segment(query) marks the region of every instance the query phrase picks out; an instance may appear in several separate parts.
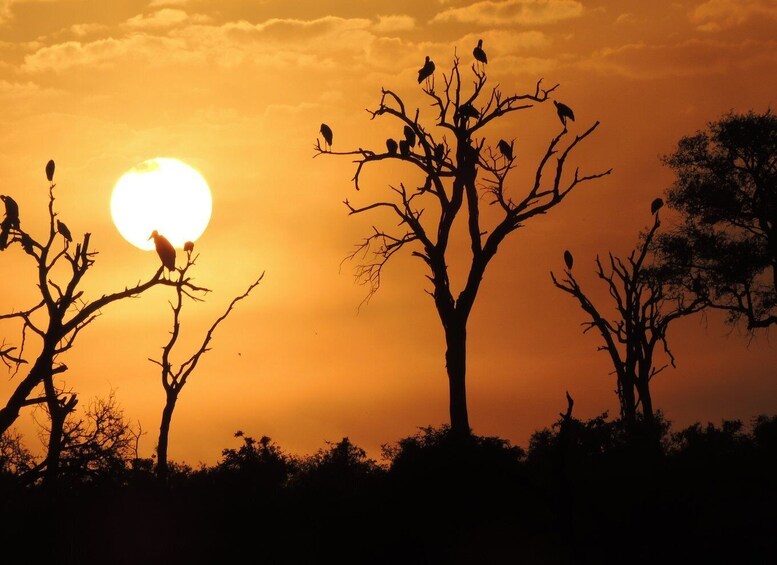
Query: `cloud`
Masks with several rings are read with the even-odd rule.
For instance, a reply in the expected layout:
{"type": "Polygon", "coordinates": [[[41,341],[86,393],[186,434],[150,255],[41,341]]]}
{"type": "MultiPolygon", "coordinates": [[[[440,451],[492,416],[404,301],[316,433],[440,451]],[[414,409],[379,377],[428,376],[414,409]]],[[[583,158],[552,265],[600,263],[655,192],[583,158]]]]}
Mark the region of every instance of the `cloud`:
{"type": "Polygon", "coordinates": [[[777,0],[708,0],[691,11],[688,18],[700,31],[715,32],[741,25],[753,19],[763,18],[773,20],[777,19],[777,0]]]}
{"type": "Polygon", "coordinates": [[[153,0],[149,3],[149,7],[154,8],[154,7],[173,6],[183,6],[189,4],[192,0],[153,0]]]}
{"type": "Polygon", "coordinates": [[[615,19],[614,24],[617,25],[628,25],[633,24],[637,22],[637,18],[633,14],[629,13],[622,13],[615,19]]]}
{"type": "Polygon", "coordinates": [[[412,30],[415,26],[415,20],[413,17],[405,15],[386,15],[388,16],[378,15],[378,22],[373,27],[374,30],[380,32],[394,32],[412,30]]]}
{"type": "Polygon", "coordinates": [[[617,48],[600,50],[588,59],[580,62],[580,66],[608,74],[615,74],[635,80],[652,80],[662,78],[699,76],[727,73],[737,69],[750,68],[766,63],[773,65],[777,62],[777,41],[754,41],[750,40],[739,43],[730,43],[708,40],[692,39],[679,44],[666,45],[629,44],[617,48]]]}
{"type": "Polygon", "coordinates": [[[82,37],[107,29],[107,25],[96,23],[85,23],[81,24],[75,24],[70,26],[69,30],[75,35],[79,37],[82,37]]]}
{"type": "Polygon", "coordinates": [[[125,25],[134,29],[158,29],[171,27],[189,22],[202,23],[209,21],[207,16],[196,14],[190,17],[184,10],[165,8],[149,14],[141,14],[133,17],[126,21],[125,25]]]}
{"type": "Polygon", "coordinates": [[[439,13],[433,18],[431,22],[458,22],[491,26],[510,25],[539,25],[553,23],[582,16],[584,6],[577,0],[485,0],[466,6],[447,9],[439,13]]]}

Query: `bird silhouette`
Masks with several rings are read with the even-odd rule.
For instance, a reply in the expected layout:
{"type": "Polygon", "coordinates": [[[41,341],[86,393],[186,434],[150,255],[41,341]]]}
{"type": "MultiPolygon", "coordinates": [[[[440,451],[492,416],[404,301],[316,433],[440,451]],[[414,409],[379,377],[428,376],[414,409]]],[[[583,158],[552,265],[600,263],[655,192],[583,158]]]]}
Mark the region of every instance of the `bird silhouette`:
{"type": "Polygon", "coordinates": [[[320,128],[320,132],[329,148],[331,149],[333,138],[333,133],[330,127],[326,123],[322,123],[320,128]]]}
{"type": "Polygon", "coordinates": [[[404,135],[410,147],[414,147],[416,143],[416,135],[414,131],[410,126],[406,125],[404,128],[404,135]]]}
{"type": "Polygon", "coordinates": [[[575,120],[574,114],[571,108],[564,104],[554,100],[554,104],[556,107],[558,116],[565,128],[566,126],[566,122],[567,118],[573,121],[575,120]]]}
{"type": "Polygon", "coordinates": [[[171,271],[175,271],[175,263],[176,253],[175,249],[168,239],[154,230],[149,238],[150,239],[154,238],[155,247],[158,255],[161,260],[164,267],[171,271]]]}
{"type": "Polygon", "coordinates": [[[67,241],[72,242],[72,236],[70,231],[66,225],[61,220],[57,219],[56,226],[57,226],[57,230],[67,241]]]}
{"type": "Polygon", "coordinates": [[[193,251],[194,247],[194,243],[191,241],[187,241],[184,245],[184,251],[188,253],[190,253],[193,251]]]}
{"type": "Polygon", "coordinates": [[[664,203],[662,199],[661,198],[657,198],[652,201],[651,206],[651,214],[655,214],[662,208],[664,203]]]}
{"type": "Polygon", "coordinates": [[[410,155],[410,146],[407,140],[405,139],[399,141],[399,149],[402,156],[406,157],[410,155]]]}
{"type": "Polygon", "coordinates": [[[465,121],[471,118],[478,118],[480,115],[478,111],[474,107],[471,103],[468,102],[461,105],[458,110],[459,117],[465,121]]]}
{"type": "Polygon", "coordinates": [[[11,196],[4,195],[0,195],[0,199],[5,203],[6,215],[4,222],[9,229],[13,228],[20,229],[19,210],[18,205],[11,196]]]}
{"type": "Polygon", "coordinates": [[[512,143],[508,143],[503,139],[501,139],[498,144],[498,148],[502,155],[510,162],[513,158],[513,147],[512,143]]]}
{"type": "Polygon", "coordinates": [[[567,269],[571,269],[573,265],[573,257],[569,250],[565,250],[564,253],[564,260],[567,267],[567,269]]]}
{"type": "Polygon", "coordinates": [[[487,56],[485,52],[482,48],[483,40],[479,38],[477,45],[473,50],[473,55],[475,59],[483,65],[487,64],[488,60],[487,61],[487,56]]]}
{"type": "Polygon", "coordinates": [[[431,61],[430,57],[426,55],[424,65],[418,72],[418,82],[419,84],[430,77],[433,73],[435,69],[435,65],[433,61],[431,61]]]}
{"type": "Polygon", "coordinates": [[[434,157],[436,161],[441,162],[443,161],[445,148],[443,144],[441,142],[440,144],[436,145],[434,151],[434,157]]]}
{"type": "Polygon", "coordinates": [[[386,146],[389,153],[389,154],[393,155],[397,155],[398,146],[397,142],[394,139],[390,138],[386,140],[386,146]]]}
{"type": "Polygon", "coordinates": [[[49,160],[45,168],[46,176],[48,181],[52,183],[55,170],[55,163],[53,160],[49,160]]]}

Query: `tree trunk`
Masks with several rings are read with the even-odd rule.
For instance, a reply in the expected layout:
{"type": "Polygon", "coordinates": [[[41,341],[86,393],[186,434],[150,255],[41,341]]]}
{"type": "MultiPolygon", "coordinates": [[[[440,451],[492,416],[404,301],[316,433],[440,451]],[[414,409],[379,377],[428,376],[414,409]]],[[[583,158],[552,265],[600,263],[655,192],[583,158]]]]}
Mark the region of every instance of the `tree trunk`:
{"type": "Polygon", "coordinates": [[[157,450],[157,476],[160,481],[166,482],[169,473],[168,458],[168,453],[169,433],[171,421],[177,398],[177,391],[171,388],[167,390],[166,403],[163,409],[160,427],[157,450]]]}
{"type": "Polygon", "coordinates": [[[53,361],[53,355],[44,349],[37,359],[34,365],[28,374],[18,385],[9,399],[6,405],[0,411],[0,436],[4,433],[14,424],[31,393],[42,381],[45,375],[51,372],[53,361]]]}
{"type": "Polygon", "coordinates": [[[632,429],[636,423],[636,407],[635,386],[634,377],[626,371],[621,384],[621,405],[622,415],[628,429],[632,429]]]}
{"type": "Polygon", "coordinates": [[[655,417],[649,385],[647,382],[643,381],[638,386],[639,396],[642,407],[643,417],[645,424],[652,427],[655,422],[655,417]]]}
{"type": "Polygon", "coordinates": [[[466,322],[456,321],[445,324],[446,336],[446,369],[448,374],[450,402],[449,408],[450,412],[450,424],[451,434],[455,437],[461,438],[468,437],[471,433],[468,418],[466,390],[466,322]]]}

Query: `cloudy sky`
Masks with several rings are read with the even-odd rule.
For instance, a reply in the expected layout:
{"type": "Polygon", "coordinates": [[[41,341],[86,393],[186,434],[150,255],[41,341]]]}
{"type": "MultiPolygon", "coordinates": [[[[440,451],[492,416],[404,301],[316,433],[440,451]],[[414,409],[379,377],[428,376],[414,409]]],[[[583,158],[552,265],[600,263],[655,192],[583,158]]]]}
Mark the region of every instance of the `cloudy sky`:
{"type": "MultiPolygon", "coordinates": [[[[110,216],[111,190],[122,173],[150,157],[175,157],[201,171],[213,192],[213,217],[198,243],[197,282],[212,289],[206,303],[185,305],[184,330],[190,347],[231,299],[263,271],[266,279],[218,330],[212,348],[182,393],[173,422],[170,457],[191,463],[216,461],[236,430],[271,437],[291,452],[308,453],[346,436],[378,458],[380,445],[448,421],[443,335],[418,260],[401,256],[385,270],[382,290],[359,309],[367,289],[354,284],[353,264],[340,262],[381,217],[348,217],[343,201],[363,202],[407,178],[405,169],[385,167],[371,176],[361,194],[352,188],[353,164],[348,157],[312,158],[321,121],[333,126],[335,149],[381,147],[393,124],[371,119],[364,109],[377,107],[381,87],[392,88],[428,120],[432,113],[415,79],[426,54],[443,73],[458,54],[468,74],[474,46],[481,37],[488,55],[488,83],[506,93],[531,92],[540,77],[545,85],[560,84],[553,96],[574,108],[578,133],[598,120],[600,127],[573,158],[584,172],[614,168],[611,176],[579,188],[549,214],[532,220],[506,241],[486,275],[469,326],[469,382],[470,422],[476,434],[500,436],[525,446],[532,431],[551,424],[565,406],[564,391],[571,391],[579,417],[618,412],[611,369],[595,335],[581,335],[582,314],[569,297],[552,287],[549,272],[562,270],[561,254],[567,247],[575,253],[578,280],[603,302],[592,268],[596,253],[627,253],[650,220],[649,203],[672,183],[672,174],[660,161],[681,139],[728,112],[764,111],[777,105],[777,0],[640,1],[636,0],[527,0],[354,2],[350,1],[124,0],[0,0],[0,191],[17,199],[24,224],[33,231],[44,229],[47,185],[42,169],[49,158],[57,160],[57,208],[76,236],[89,232],[99,255],[85,287],[93,297],[148,277],[159,266],[156,254],[131,247],[116,231],[110,216]]],[[[749,417],[777,411],[777,349],[765,333],[751,339],[712,315],[681,320],[669,332],[678,368],[665,371],[654,383],[654,402],[676,426],[702,421],[749,417]]],[[[147,359],[158,356],[169,329],[169,292],[160,289],[106,309],[66,357],[65,385],[78,392],[83,401],[114,391],[127,417],[143,426],[142,455],[153,453],[164,396],[156,366],[147,359]]],[[[515,137],[517,153],[530,161],[560,128],[552,104],[512,116],[484,134],[488,142],[515,137]]],[[[34,301],[34,274],[25,256],[16,249],[1,256],[3,278],[0,310],[9,311],[34,301]]],[[[6,322],[0,330],[7,342],[18,342],[18,328],[6,322]]],[[[17,380],[0,378],[0,398],[6,399],[17,380]]],[[[19,421],[20,429],[35,438],[29,413],[19,421]]],[[[452,273],[461,273],[459,257],[451,256],[452,273]]]]}

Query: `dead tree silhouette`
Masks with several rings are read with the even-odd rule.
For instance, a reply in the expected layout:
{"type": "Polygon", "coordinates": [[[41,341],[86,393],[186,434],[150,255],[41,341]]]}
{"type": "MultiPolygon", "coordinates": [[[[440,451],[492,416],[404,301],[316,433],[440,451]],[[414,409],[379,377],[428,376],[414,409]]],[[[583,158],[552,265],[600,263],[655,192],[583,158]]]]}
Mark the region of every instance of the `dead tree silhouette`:
{"type": "Polygon", "coordinates": [[[207,331],[199,347],[191,356],[175,368],[170,359],[181,333],[181,313],[185,296],[194,301],[202,301],[201,297],[210,290],[193,286],[188,275],[189,269],[193,267],[198,256],[192,257],[193,244],[186,243],[187,261],[185,266],[180,269],[180,280],[175,284],[176,298],[171,304],[173,319],[172,329],[169,339],[162,349],[161,360],[148,359],[161,367],[162,382],[165,393],[165,403],[162,413],[157,448],[157,464],[156,473],[161,482],[166,482],[169,473],[168,452],[170,427],[174,410],[181,390],[185,386],[203,354],[210,350],[209,346],[216,329],[229,315],[237,303],[246,298],[264,277],[264,272],[248,287],[246,291],[232,300],[224,313],[214,321],[207,331]]]}
{"type": "Polygon", "coordinates": [[[399,222],[399,230],[375,227],[347,258],[361,261],[356,268],[356,280],[369,288],[365,303],[379,290],[384,267],[400,250],[409,250],[412,256],[421,259],[429,270],[430,291],[445,334],[446,346],[445,360],[449,383],[451,434],[462,437],[471,434],[466,397],[466,359],[467,325],[484,273],[505,237],[536,216],[542,215],[558,204],[578,185],[609,174],[610,170],[584,176],[577,168],[572,175],[563,174],[567,159],[576,147],[596,130],[599,121],[567,142],[566,128],[551,139],[532,176],[533,182],[522,192],[507,185],[508,174],[515,168],[515,159],[506,159],[480,137],[487,126],[519,110],[528,110],[547,101],[558,85],[544,89],[540,78],[533,93],[505,95],[497,86],[486,93],[487,74],[473,66],[474,86],[471,92],[464,92],[466,79],[461,76],[459,59],[455,56],[450,73],[442,75],[443,91],[421,87],[434,109],[433,126],[428,127],[419,121],[419,109],[410,114],[400,94],[384,88],[377,108],[368,111],[372,119],[387,117],[413,132],[415,151],[400,143],[400,154],[361,148],[348,151],[332,152],[316,142],[316,155],[327,154],[355,157],[357,165],[353,180],[357,192],[363,168],[381,162],[398,160],[421,172],[426,181],[421,186],[409,187],[404,182],[389,186],[387,198],[353,205],[348,198],[344,202],[351,216],[379,210],[391,212],[399,222]],[[456,218],[466,222],[469,238],[468,274],[457,296],[449,276],[449,243],[456,218]],[[490,230],[482,226],[482,194],[489,195],[497,213],[487,215],[495,221],[490,230]],[[480,170],[486,175],[481,183],[477,177],[480,170]],[[553,170],[548,180],[544,175],[550,166],[553,170]],[[423,214],[430,207],[436,211],[423,214]]]}
{"type": "Polygon", "coordinates": [[[658,209],[651,205],[654,215],[654,223],[625,261],[609,253],[609,268],[605,269],[600,257],[596,257],[596,276],[603,281],[614,303],[617,319],[611,320],[606,318],[581,287],[572,272],[572,260],[565,257],[567,268],[564,272],[565,277],[559,281],[552,271],[550,275],[555,286],[574,297],[589,319],[584,325],[584,333],[594,329],[598,330],[604,343],[599,349],[607,352],[613,364],[622,419],[632,429],[637,421],[637,411],[640,406],[645,423],[651,427],[655,422],[655,414],[650,389],[651,380],[670,365],[675,367],[675,360],[667,341],[667,332],[670,324],[679,318],[699,312],[707,305],[703,298],[670,292],[676,276],[674,272],[654,266],[654,240],[660,225],[658,209]],[[670,363],[658,367],[655,362],[655,352],[660,343],[670,363]]]}
{"type": "Polygon", "coordinates": [[[24,353],[28,339],[32,334],[41,340],[40,352],[26,375],[18,383],[0,411],[0,435],[7,431],[18,418],[23,408],[45,403],[51,422],[45,466],[45,480],[49,485],[56,482],[62,446],[63,426],[67,415],[75,409],[78,401],[76,394],[67,392],[55,379],[67,371],[67,366],[59,360],[60,356],[72,348],[81,332],[97,318],[108,305],[120,300],[135,297],[158,285],[176,285],[162,277],[162,266],[147,280],[95,299],[88,299],[82,287],[85,276],[94,264],[97,253],[90,249],[91,233],[85,233],[75,245],[63,230],[57,228],[58,214],[55,209],[55,189],[53,160],[46,167],[47,178],[51,177],[48,202],[48,229],[41,238],[36,238],[20,227],[18,208],[14,202],[9,217],[9,196],[3,199],[6,205],[6,217],[3,221],[4,250],[10,253],[15,243],[32,261],[35,269],[39,298],[34,305],[0,315],[0,321],[21,321],[21,338],[18,346],[6,345],[5,339],[0,347],[0,359],[15,377],[23,365],[29,365],[24,353]],[[40,386],[44,390],[38,395],[32,395],[40,386]]]}

